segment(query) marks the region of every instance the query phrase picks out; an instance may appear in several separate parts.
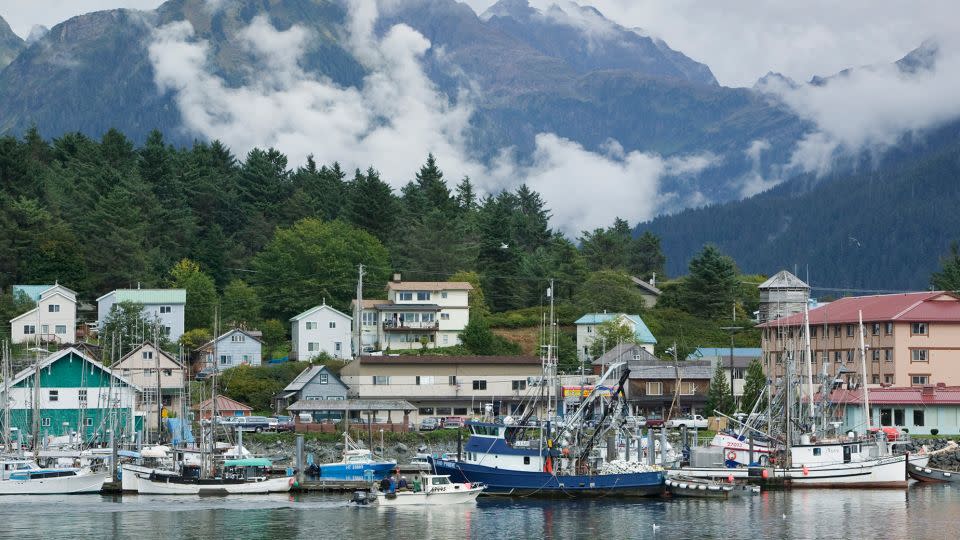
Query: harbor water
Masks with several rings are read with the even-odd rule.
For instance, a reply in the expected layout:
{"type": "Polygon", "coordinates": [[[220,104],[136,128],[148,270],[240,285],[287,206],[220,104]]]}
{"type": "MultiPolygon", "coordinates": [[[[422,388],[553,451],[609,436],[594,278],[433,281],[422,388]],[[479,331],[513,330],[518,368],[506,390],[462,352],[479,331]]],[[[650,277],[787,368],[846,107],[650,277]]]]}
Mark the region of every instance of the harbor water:
{"type": "Polygon", "coordinates": [[[647,538],[670,539],[709,538],[832,538],[911,539],[960,537],[960,489],[945,486],[915,485],[906,490],[819,490],[765,493],[749,498],[728,501],[699,499],[555,500],[482,498],[474,504],[423,508],[390,508],[356,507],[347,504],[348,494],[323,494],[222,497],[106,496],[14,496],[0,499],[3,521],[0,527],[0,538],[65,538],[205,539],[356,538],[365,540],[416,538],[561,538],[566,539],[647,538]]]}

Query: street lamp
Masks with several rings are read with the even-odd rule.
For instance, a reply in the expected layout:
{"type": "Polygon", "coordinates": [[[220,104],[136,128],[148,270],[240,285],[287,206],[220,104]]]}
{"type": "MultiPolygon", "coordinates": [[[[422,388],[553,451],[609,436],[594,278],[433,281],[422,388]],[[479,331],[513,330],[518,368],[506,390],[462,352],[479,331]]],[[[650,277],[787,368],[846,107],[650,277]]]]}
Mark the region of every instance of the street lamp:
{"type": "Polygon", "coordinates": [[[730,379],[730,391],[731,399],[735,404],[734,381],[734,361],[733,363],[734,355],[734,335],[745,327],[738,326],[728,326],[726,327],[721,327],[722,330],[730,332],[730,355],[729,359],[730,379]]]}

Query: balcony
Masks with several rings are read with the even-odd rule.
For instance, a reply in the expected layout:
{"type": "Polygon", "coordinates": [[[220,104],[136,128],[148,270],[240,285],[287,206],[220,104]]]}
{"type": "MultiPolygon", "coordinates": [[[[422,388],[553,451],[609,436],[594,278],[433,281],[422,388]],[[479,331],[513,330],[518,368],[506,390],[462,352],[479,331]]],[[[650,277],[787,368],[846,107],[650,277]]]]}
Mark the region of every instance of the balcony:
{"type": "Polygon", "coordinates": [[[416,331],[435,331],[439,329],[439,321],[425,322],[411,322],[388,320],[382,323],[384,331],[391,332],[416,331]]]}

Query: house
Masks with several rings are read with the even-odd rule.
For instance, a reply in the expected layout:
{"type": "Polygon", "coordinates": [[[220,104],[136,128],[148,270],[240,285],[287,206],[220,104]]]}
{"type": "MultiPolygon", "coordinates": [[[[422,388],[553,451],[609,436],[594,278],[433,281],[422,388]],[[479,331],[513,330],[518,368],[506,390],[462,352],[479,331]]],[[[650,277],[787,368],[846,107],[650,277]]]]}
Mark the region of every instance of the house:
{"type": "Polygon", "coordinates": [[[291,325],[292,346],[291,359],[309,360],[317,356],[321,353],[325,353],[334,358],[345,359],[352,357],[351,346],[351,339],[352,317],[345,314],[328,305],[324,302],[290,319],[291,325]]]}
{"type": "Polygon", "coordinates": [[[533,393],[539,393],[538,385],[542,375],[541,359],[532,356],[361,356],[344,366],[339,376],[349,388],[349,397],[365,399],[397,399],[409,402],[416,406],[414,422],[423,417],[438,416],[462,416],[483,414],[485,405],[490,404],[495,414],[516,414],[522,410],[521,403],[533,393]]]}
{"type": "Polygon", "coordinates": [[[37,340],[41,342],[54,343],[61,345],[74,343],[76,339],[77,301],[75,292],[59,284],[52,285],[13,285],[13,294],[23,293],[36,303],[36,307],[11,319],[11,343],[27,343],[37,340]]]}
{"type": "Polygon", "coordinates": [[[131,302],[142,305],[143,316],[152,321],[157,320],[165,337],[171,341],[177,341],[184,332],[184,319],[186,300],[186,289],[141,289],[117,289],[106,294],[97,299],[98,324],[102,327],[114,304],[125,302],[131,302]]]}
{"type": "Polygon", "coordinates": [[[197,354],[201,360],[203,370],[211,371],[215,368],[221,371],[241,365],[260,366],[262,358],[262,341],[253,332],[241,329],[233,329],[209,341],[197,349],[197,354]]]}
{"type": "Polygon", "coordinates": [[[782,270],[758,286],[760,297],[758,319],[760,323],[771,321],[798,313],[802,313],[810,298],[810,286],[788,271],[782,270]]]}
{"type": "MultiPolygon", "coordinates": [[[[862,314],[866,352],[867,384],[883,384],[895,386],[923,386],[942,382],[949,386],[960,386],[960,296],[949,292],[932,291],[926,292],[848,297],[837,300],[809,311],[811,359],[814,373],[825,369],[829,375],[836,375],[843,367],[860,373],[859,341],[859,320],[862,314]]],[[[784,359],[796,350],[797,368],[801,370],[804,347],[804,313],[796,314],[760,324],[764,369],[768,376],[779,377],[785,373],[784,359]]]]}
{"type": "Polygon", "coordinates": [[[132,442],[134,432],[141,430],[143,425],[141,412],[136,409],[141,389],[130,380],[98,362],[75,348],[69,347],[51,354],[39,362],[37,367],[32,366],[19,372],[11,378],[9,394],[11,427],[19,430],[27,442],[37,423],[41,435],[53,437],[76,435],[86,442],[107,442],[111,421],[116,420],[119,430],[132,442]],[[39,416],[34,418],[34,397],[39,398],[39,416]],[[39,394],[35,393],[37,372],[39,372],[39,394]]]}
{"type": "MultiPolygon", "coordinates": [[[[902,387],[868,388],[871,413],[871,427],[892,427],[907,431],[912,435],[929,435],[932,429],[937,429],[940,435],[960,435],[960,387],[942,384],[902,387]]],[[[863,394],[861,390],[838,389],[831,392],[830,401],[837,406],[837,420],[843,422],[842,431],[862,431],[866,425],[863,403],[863,394]]]]}
{"type": "MultiPolygon", "coordinates": [[[[220,417],[241,416],[251,416],[253,409],[249,406],[226,396],[218,395],[216,401],[216,416],[220,417]]],[[[208,420],[212,418],[214,410],[212,399],[207,399],[195,406],[193,410],[197,411],[200,419],[208,420]]]]}
{"type": "MultiPolygon", "coordinates": [[[[452,346],[460,343],[459,335],[469,322],[469,293],[473,288],[469,282],[403,282],[399,273],[386,285],[387,301],[363,300],[360,307],[361,341],[359,349],[363,351],[420,349],[425,343],[427,348],[452,346]]],[[[352,309],[357,310],[356,301],[352,309]]]]}
{"type": "Polygon", "coordinates": [[[630,276],[631,281],[636,285],[638,290],[642,297],[643,301],[645,307],[650,308],[654,307],[662,293],[660,289],[655,286],[656,278],[655,273],[649,282],[634,276],[630,276]]]}
{"type": "Polygon", "coordinates": [[[288,405],[298,401],[307,400],[342,400],[348,398],[348,387],[342,382],[338,376],[323,365],[309,367],[302,372],[274,398],[275,408],[278,413],[286,409],[288,405]]]}
{"type": "Polygon", "coordinates": [[[626,362],[629,369],[628,382],[625,393],[632,415],[666,418],[673,408],[673,418],[683,414],[704,414],[703,408],[706,404],[708,390],[714,369],[708,360],[685,361],[675,362],[661,360],[648,352],[643,346],[635,344],[618,344],[594,361],[594,374],[619,362],[626,362]]]}
{"type": "Polygon", "coordinates": [[[166,412],[182,416],[185,411],[181,411],[186,375],[186,368],[180,361],[148,340],[122,357],[111,369],[118,373],[138,387],[142,389],[136,409],[146,415],[146,424],[149,429],[156,430],[160,422],[159,416],[166,412]]]}
{"type": "MultiPolygon", "coordinates": [[[[687,357],[687,360],[708,360],[715,371],[717,364],[721,365],[728,383],[728,385],[732,379],[735,399],[738,404],[743,394],[747,369],[754,360],[760,360],[763,356],[762,348],[728,348],[699,347],[687,357]]],[[[742,409],[749,410],[754,404],[741,404],[742,409]]]]}
{"type": "MultiPolygon", "coordinates": [[[[626,325],[634,332],[637,343],[652,355],[657,341],[640,316],[621,313],[605,313],[589,313],[578,319],[575,323],[577,330],[577,346],[578,354],[583,362],[590,362],[593,358],[590,349],[596,338],[597,327],[606,322],[613,320],[626,325]]],[[[613,348],[616,344],[606,344],[605,349],[613,348]]]]}

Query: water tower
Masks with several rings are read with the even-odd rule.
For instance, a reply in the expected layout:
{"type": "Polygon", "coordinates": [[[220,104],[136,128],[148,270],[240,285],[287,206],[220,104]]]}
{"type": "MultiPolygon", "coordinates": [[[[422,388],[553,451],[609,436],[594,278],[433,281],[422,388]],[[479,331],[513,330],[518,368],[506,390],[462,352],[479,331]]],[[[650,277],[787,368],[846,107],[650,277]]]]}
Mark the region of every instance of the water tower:
{"type": "Polygon", "coordinates": [[[759,316],[759,322],[762,323],[802,312],[810,296],[810,286],[788,271],[782,270],[757,287],[760,293],[759,316]]]}

